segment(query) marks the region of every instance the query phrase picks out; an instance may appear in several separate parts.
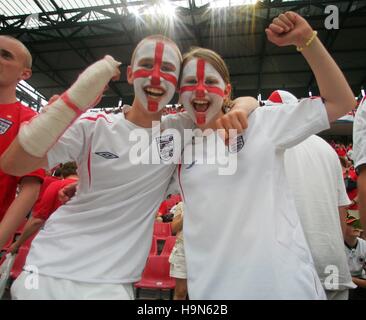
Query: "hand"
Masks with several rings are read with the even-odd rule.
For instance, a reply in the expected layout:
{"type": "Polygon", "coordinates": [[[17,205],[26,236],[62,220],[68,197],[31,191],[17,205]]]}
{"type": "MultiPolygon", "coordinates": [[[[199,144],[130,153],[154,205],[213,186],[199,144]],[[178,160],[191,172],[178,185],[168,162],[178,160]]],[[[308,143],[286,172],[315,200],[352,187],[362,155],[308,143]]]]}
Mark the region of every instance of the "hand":
{"type": "Polygon", "coordinates": [[[255,98],[251,97],[239,97],[231,102],[231,110],[220,118],[216,120],[216,129],[222,129],[217,131],[227,145],[233,137],[234,138],[238,135],[244,132],[244,131],[248,126],[248,117],[253,110],[259,106],[258,102],[255,98]]]}
{"type": "Polygon", "coordinates": [[[12,254],[16,254],[19,248],[16,242],[14,243],[9,247],[8,252],[12,254]]]}
{"type": "Polygon", "coordinates": [[[112,56],[108,55],[107,55],[103,58],[106,60],[112,65],[114,69],[114,73],[111,79],[111,80],[115,81],[119,79],[121,74],[119,67],[120,67],[121,63],[121,62],[116,61],[112,56]]]}
{"type": "Polygon", "coordinates": [[[272,22],[267,29],[265,29],[266,34],[269,41],[281,47],[283,46],[294,45],[298,47],[303,47],[306,43],[313,35],[313,30],[307,21],[302,17],[296,13],[290,11],[280,15],[276,18],[274,18],[272,22]]]}
{"type": "Polygon", "coordinates": [[[58,198],[61,203],[64,204],[67,202],[75,195],[77,187],[77,182],[74,182],[70,184],[59,190],[58,194],[58,198]]]}

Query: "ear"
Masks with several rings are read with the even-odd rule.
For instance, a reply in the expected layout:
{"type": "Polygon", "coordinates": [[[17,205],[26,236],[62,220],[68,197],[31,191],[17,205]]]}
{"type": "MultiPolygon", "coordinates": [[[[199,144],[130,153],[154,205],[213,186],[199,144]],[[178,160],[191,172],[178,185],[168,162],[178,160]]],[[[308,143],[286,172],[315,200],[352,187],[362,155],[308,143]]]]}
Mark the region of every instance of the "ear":
{"type": "Polygon", "coordinates": [[[132,67],[129,65],[127,68],[127,80],[130,85],[134,84],[133,83],[134,78],[133,77],[132,67]]]}
{"type": "Polygon", "coordinates": [[[21,74],[20,76],[20,80],[26,80],[30,78],[32,74],[32,70],[29,68],[24,68],[24,69],[21,74]]]}
{"type": "Polygon", "coordinates": [[[225,96],[225,98],[230,98],[231,96],[232,87],[230,83],[228,83],[225,88],[224,92],[225,96]]]}

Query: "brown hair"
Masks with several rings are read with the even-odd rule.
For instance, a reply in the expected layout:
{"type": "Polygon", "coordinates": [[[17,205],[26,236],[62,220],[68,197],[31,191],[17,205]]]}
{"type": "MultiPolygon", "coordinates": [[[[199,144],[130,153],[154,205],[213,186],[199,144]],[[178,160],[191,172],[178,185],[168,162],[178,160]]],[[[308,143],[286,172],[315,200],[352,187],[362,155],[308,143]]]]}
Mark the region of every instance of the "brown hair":
{"type": "Polygon", "coordinates": [[[139,42],[135,48],[132,55],[131,61],[131,65],[132,67],[135,57],[136,53],[138,49],[143,43],[144,41],[149,40],[158,40],[169,43],[171,45],[175,48],[181,62],[182,60],[182,56],[179,48],[175,42],[169,38],[160,34],[155,34],[157,35],[151,35],[146,37],[139,42]]]}
{"type": "MultiPolygon", "coordinates": [[[[198,47],[193,47],[183,55],[182,70],[186,64],[193,58],[202,59],[210,63],[220,75],[223,79],[226,85],[230,83],[230,74],[227,66],[224,60],[219,54],[212,50],[204,48],[198,47]]],[[[227,106],[231,105],[231,93],[230,97],[224,101],[224,105],[227,106]]]]}
{"type": "Polygon", "coordinates": [[[60,169],[61,173],[61,176],[64,178],[66,178],[71,175],[77,175],[77,167],[76,162],[67,162],[62,165],[60,169]]]}

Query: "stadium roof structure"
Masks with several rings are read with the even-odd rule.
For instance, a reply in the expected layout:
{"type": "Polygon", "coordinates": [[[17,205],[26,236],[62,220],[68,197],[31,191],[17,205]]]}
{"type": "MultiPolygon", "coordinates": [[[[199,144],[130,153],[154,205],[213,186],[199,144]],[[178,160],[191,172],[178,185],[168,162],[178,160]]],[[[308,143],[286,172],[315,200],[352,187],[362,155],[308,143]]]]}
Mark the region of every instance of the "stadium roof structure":
{"type": "MultiPolygon", "coordinates": [[[[274,17],[285,11],[292,10],[306,17],[344,72],[357,96],[366,82],[366,42],[364,38],[366,31],[366,0],[218,0],[214,1],[196,0],[16,0],[0,0],[0,34],[12,35],[22,41],[30,50],[33,56],[33,76],[28,81],[46,100],[54,94],[62,92],[69,87],[84,68],[106,54],[110,54],[122,62],[121,79],[111,84],[99,106],[104,107],[116,106],[121,98],[124,103],[132,103],[133,87],[128,84],[126,78],[126,70],[133,50],[137,43],[147,35],[159,33],[167,35],[177,42],[183,52],[193,46],[200,46],[210,48],[221,54],[229,66],[235,96],[251,95],[257,97],[258,93],[265,99],[274,89],[285,89],[300,97],[307,96],[310,90],[314,95],[318,93],[314,78],[303,58],[293,47],[277,47],[268,42],[264,31],[274,17]],[[327,29],[325,22],[334,11],[329,11],[329,5],[333,5],[332,10],[338,10],[338,29],[327,29]]],[[[42,98],[38,97],[32,103],[39,103],[42,98]]]]}

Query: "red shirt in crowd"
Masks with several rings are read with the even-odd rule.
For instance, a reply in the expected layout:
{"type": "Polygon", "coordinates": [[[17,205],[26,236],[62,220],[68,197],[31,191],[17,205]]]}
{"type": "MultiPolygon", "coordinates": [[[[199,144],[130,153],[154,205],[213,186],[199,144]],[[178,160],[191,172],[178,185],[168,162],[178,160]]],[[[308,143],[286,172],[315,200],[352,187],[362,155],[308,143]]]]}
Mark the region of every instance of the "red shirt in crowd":
{"type": "Polygon", "coordinates": [[[45,191],[51,183],[62,180],[60,178],[52,176],[46,175],[40,189],[38,198],[33,208],[33,211],[37,211],[39,208],[43,195],[45,191]]]}
{"type": "MultiPolygon", "coordinates": [[[[20,124],[26,121],[28,121],[37,114],[37,113],[30,108],[24,106],[19,102],[9,104],[0,104],[0,154],[1,156],[17,135],[19,130],[20,124]]],[[[17,186],[19,182],[23,177],[17,177],[6,174],[0,170],[0,222],[15,198],[17,186]]],[[[24,176],[25,177],[37,177],[42,183],[46,172],[42,168],[24,176]]]]}
{"type": "Polygon", "coordinates": [[[61,189],[77,180],[78,179],[68,178],[67,179],[59,180],[51,183],[44,192],[40,202],[36,209],[33,210],[32,215],[33,218],[37,218],[47,220],[52,213],[60,206],[62,205],[58,197],[58,194],[61,189]]]}

